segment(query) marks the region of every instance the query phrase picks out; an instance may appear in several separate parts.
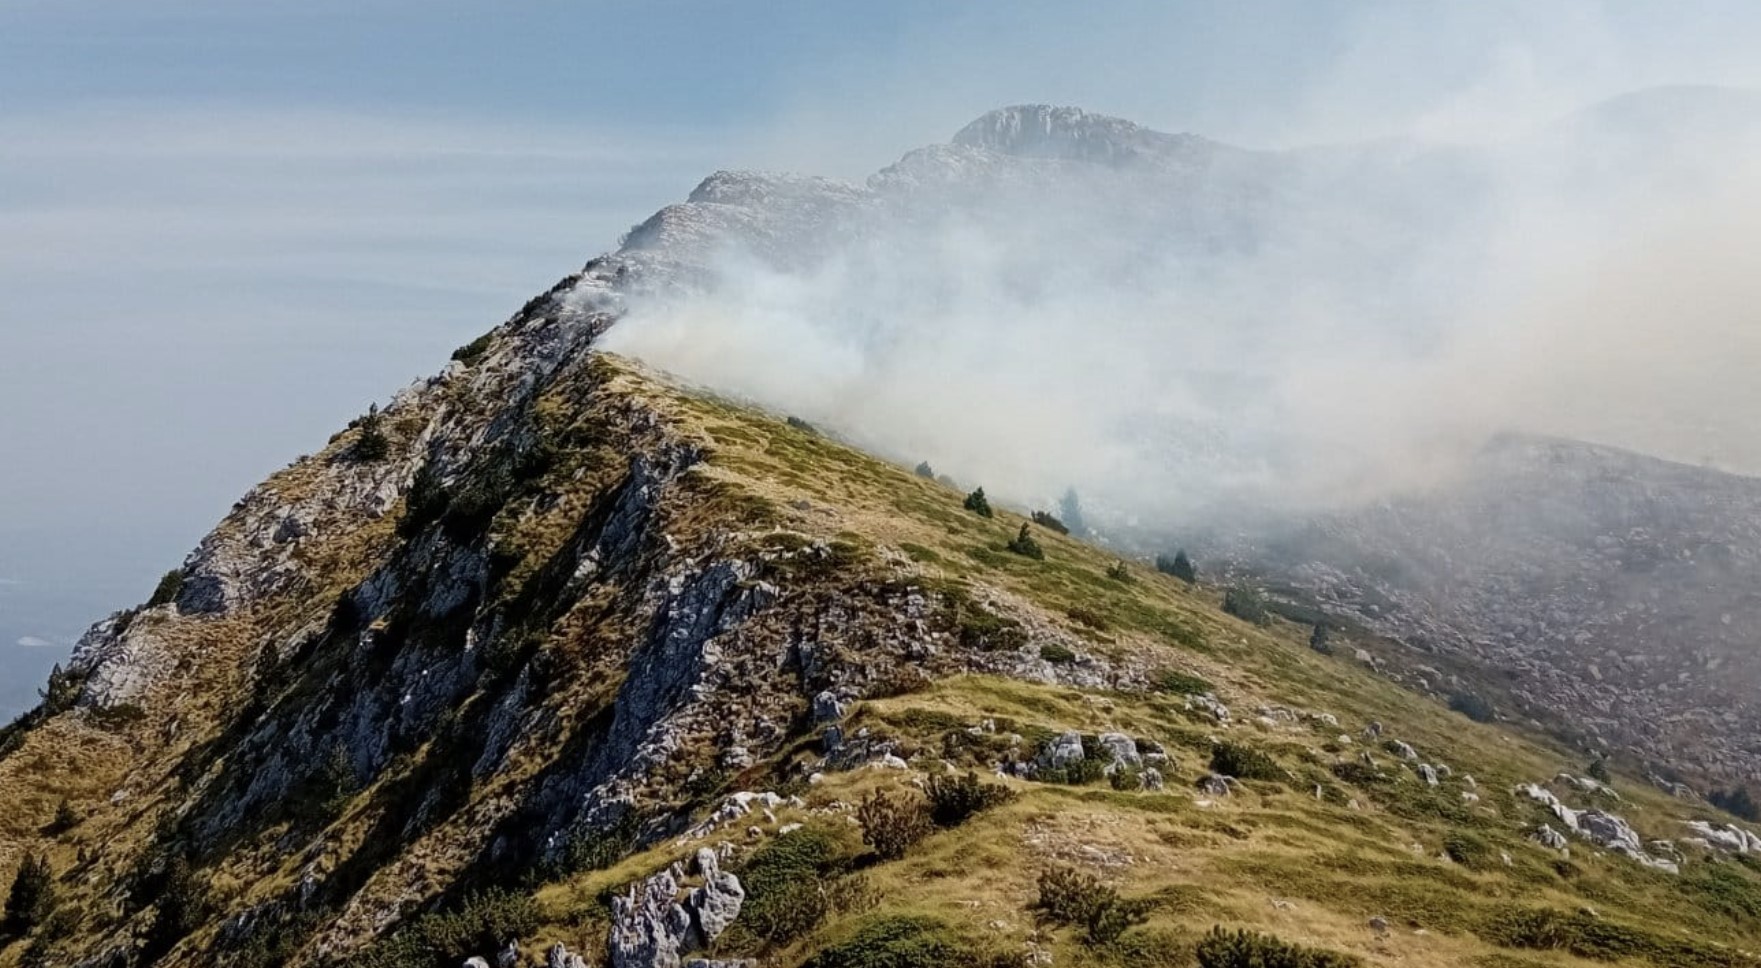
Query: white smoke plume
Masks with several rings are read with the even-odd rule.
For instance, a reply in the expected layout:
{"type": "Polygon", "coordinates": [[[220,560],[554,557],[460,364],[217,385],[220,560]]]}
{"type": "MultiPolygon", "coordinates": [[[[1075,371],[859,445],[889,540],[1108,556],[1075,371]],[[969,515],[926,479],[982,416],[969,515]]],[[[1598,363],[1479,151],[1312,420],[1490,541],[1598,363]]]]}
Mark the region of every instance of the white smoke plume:
{"type": "Polygon", "coordinates": [[[1214,512],[1220,505],[1305,509],[1361,502],[1438,480],[1496,432],[1567,435],[1745,471],[1761,470],[1754,371],[1761,362],[1761,285],[1751,243],[1761,222],[1755,153],[1761,101],[1739,92],[1682,89],[1626,98],[1498,145],[1468,148],[1410,142],[1274,153],[1205,146],[1173,163],[1142,166],[920,153],[871,180],[872,195],[805,229],[795,250],[727,241],[705,259],[709,284],[692,294],[638,301],[606,345],[692,380],[819,422],[904,463],[921,460],[1018,502],[1044,506],[1070,483],[1121,515],[1177,520],[1214,512]]]}

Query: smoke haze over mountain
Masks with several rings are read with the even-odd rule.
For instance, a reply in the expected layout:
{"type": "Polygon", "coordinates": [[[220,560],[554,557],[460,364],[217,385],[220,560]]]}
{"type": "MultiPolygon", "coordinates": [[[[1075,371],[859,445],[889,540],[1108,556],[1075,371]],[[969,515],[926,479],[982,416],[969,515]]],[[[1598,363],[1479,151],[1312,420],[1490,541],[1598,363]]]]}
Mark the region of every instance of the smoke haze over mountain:
{"type": "Polygon", "coordinates": [[[1301,508],[1379,496],[1433,479],[1501,430],[1567,435],[1747,471],[1761,467],[1748,425],[1755,395],[1743,374],[1761,361],[1752,259],[1742,241],[1761,227],[1751,163],[1761,104],[1742,92],[1678,88],[1625,97],[1499,145],[1464,147],[1413,141],[1279,152],[1246,151],[1195,137],[1170,137],[1083,113],[1014,108],[973,124],[950,144],[914,152],[860,186],[724,174],[631,236],[630,248],[693,264],[706,285],[640,300],[607,344],[699,381],[839,428],[902,459],[920,458],[1020,500],[1043,502],[1071,482],[1134,514],[1180,515],[1227,501],[1301,508]]]}
{"type": "MultiPolygon", "coordinates": [[[[734,249],[715,256],[716,296],[679,309],[714,324],[688,346],[666,334],[688,317],[643,311],[613,338],[659,359],[860,433],[906,460],[921,456],[1034,501],[1088,477],[1131,507],[1186,512],[1202,497],[1260,485],[1293,502],[1380,491],[1446,461],[1489,426],[1538,426],[1740,468],[1757,466],[1741,427],[1748,361],[1743,250],[1718,241],[1748,232],[1748,157],[1729,138],[1746,98],[1700,90],[1628,104],[1629,118],[1589,115],[1590,127],[1631,132],[1577,155],[1535,133],[1550,121],[1623,92],[1679,83],[1761,87],[1761,9],[1741,1],[1369,2],[1350,0],[1016,3],[527,4],[514,8],[388,0],[245,6],[196,1],[0,4],[0,329],[10,338],[1,373],[0,561],[24,583],[0,601],[0,673],[29,695],[51,650],[7,647],[24,635],[60,642],[153,584],[244,488],[414,376],[717,166],[812,171],[855,180],[999,105],[1028,101],[1079,105],[1155,128],[1284,152],[1299,145],[1370,145],[1230,158],[1244,168],[1175,234],[1157,230],[1173,192],[1075,166],[955,207],[926,191],[909,217],[876,216],[866,238],[816,246],[813,269],[734,249]],[[1638,156],[1704,164],[1694,181],[1736,199],[1638,215],[1612,205],[1585,171],[1527,173],[1528,164],[1573,157],[1601,175],[1629,171],[1638,156]],[[1554,220],[1559,204],[1573,212],[1616,211],[1617,225],[1554,220]],[[1648,421],[1611,434],[1610,400],[1648,421]],[[1495,144],[1529,145],[1528,159],[1492,164],[1495,144]],[[1493,194],[1484,165],[1519,188],[1493,194]]],[[[945,185],[958,198],[984,178],[945,185]]]]}

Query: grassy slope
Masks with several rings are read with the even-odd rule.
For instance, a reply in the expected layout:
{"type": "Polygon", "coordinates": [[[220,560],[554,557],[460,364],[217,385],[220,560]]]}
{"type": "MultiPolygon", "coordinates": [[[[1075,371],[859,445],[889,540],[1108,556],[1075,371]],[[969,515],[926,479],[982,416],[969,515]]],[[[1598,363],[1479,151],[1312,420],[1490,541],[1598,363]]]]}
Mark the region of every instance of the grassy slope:
{"type": "MultiPolygon", "coordinates": [[[[1514,937],[1511,909],[1595,910],[1615,936],[1600,950],[1650,955],[1650,964],[1741,964],[1717,945],[1761,949],[1761,874],[1737,862],[1692,856],[1678,879],[1575,844],[1569,865],[1521,836],[1545,814],[1509,789],[1585,765],[1546,738],[1473,723],[1344,659],[1355,643],[1340,639],[1336,659],[1308,651],[1306,625],[1255,627],[1221,613],[1221,590],[1189,587],[1133,562],[1129,582],[1108,577],[1116,559],[1100,549],[1035,528],[1046,558],[1035,562],[1005,550],[1023,520],[1004,509],[988,521],[961,509],[963,494],[749,408],[677,388],[628,363],[607,358],[616,393],[592,399],[648,407],[709,452],[691,493],[702,495],[668,525],[678,535],[744,530],[743,545],[816,537],[845,550],[839,566],[894,580],[902,562],[927,590],[1006,604],[1029,624],[1060,627],[1093,653],[1205,679],[1236,714],[1226,729],[1188,711],[1176,694],[1130,694],[970,676],[857,706],[844,726],[893,736],[912,757],[912,772],[862,769],[798,788],[808,807],[784,810],[749,844],[744,820],[718,836],[761,848],[781,824],[803,821],[834,832],[858,874],[872,903],[850,904],[792,942],[766,947],[731,933],[724,952],[790,966],[874,920],[901,913],[927,914],[1010,952],[1035,944],[1064,964],[1183,964],[1191,938],[1214,924],[1245,926],[1359,955],[1372,964],[1590,964],[1563,951],[1499,948],[1514,937]],[[1061,730],[1121,731],[1163,742],[1170,757],[1166,792],[1116,792],[1105,782],[1075,787],[1002,780],[1020,793],[1015,802],[924,840],[901,861],[867,864],[847,807],[875,788],[904,790],[950,761],[982,770],[1013,731],[1027,744],[1061,730]],[[1154,899],[1150,923],[1127,934],[1133,952],[1089,949],[1068,929],[1038,925],[1029,909],[1041,869],[1062,862],[1093,870],[1127,896],[1154,899]],[[1356,758],[1371,719],[1456,774],[1434,793],[1387,753],[1374,751],[1390,782],[1357,789],[1334,778],[1327,766],[1356,758]],[[1194,791],[1216,737],[1268,751],[1292,776],[1286,783],[1253,782],[1232,798],[1209,801],[1194,791]],[[1468,833],[1490,859],[1471,868],[1443,858],[1446,843],[1468,833]],[[1338,728],[1302,718],[1257,723],[1260,705],[1334,714],[1338,728]],[[1478,778],[1479,805],[1462,803],[1463,773],[1478,778]],[[1365,927],[1370,916],[1386,915],[1394,929],[1384,938],[1365,927]],[[965,729],[990,719],[999,728],[971,742],[965,729]]],[[[391,517],[329,545],[315,568],[326,586],[281,606],[296,611],[191,625],[189,651],[212,659],[193,668],[187,695],[128,729],[108,730],[74,716],[55,718],[0,765],[9,810],[0,821],[0,874],[7,876],[22,849],[48,849],[66,897],[98,911],[173,788],[178,758],[219,722],[212,704],[239,692],[246,648],[263,630],[296,628],[327,608],[393,540],[391,517]],[[39,834],[64,796],[90,819],[57,838],[39,834]]],[[[554,470],[556,500],[509,508],[496,525],[498,547],[518,550],[515,580],[565,542],[586,501],[623,465],[619,442],[588,435],[554,470]]],[[[698,843],[667,843],[603,869],[537,888],[547,923],[524,942],[528,951],[558,939],[596,953],[604,941],[605,893],[691,852],[698,843]]],[[[239,852],[214,870],[216,891],[256,900],[292,884],[302,860],[260,849],[239,852]]],[[[381,872],[386,892],[449,882],[466,829],[444,827],[381,872]]],[[[1716,816],[1617,775],[1626,802],[1615,808],[1649,838],[1681,836],[1681,819],[1716,816]]],[[[560,441],[609,423],[582,414],[581,385],[563,382],[539,403],[538,423],[560,441]]],[[[587,716],[607,702],[605,682],[582,672],[554,697],[561,707],[587,716]]],[[[328,831],[343,846],[366,837],[377,790],[360,792],[328,831]]],[[[486,803],[542,766],[542,749],[517,750],[506,774],[472,795],[486,803]]],[[[315,465],[304,463],[278,475],[275,486],[297,492],[315,465]]],[[[594,608],[585,601],[559,622],[567,638],[594,608]]],[[[19,963],[24,944],[0,947],[0,965],[19,963]]],[[[186,950],[205,951],[212,924],[186,950]]]]}
{"type": "MultiPolygon", "coordinates": [[[[1036,926],[1030,911],[1037,875],[1048,864],[1071,863],[1095,870],[1127,896],[1157,899],[1150,925],[1134,933],[1163,940],[1170,964],[1182,960],[1174,940],[1219,924],[1250,927],[1356,954],[1372,964],[1447,965],[1590,964],[1564,951],[1502,948],[1493,941],[1522,942],[1517,910],[1593,911],[1614,938],[1603,943],[1560,941],[1604,961],[1627,953],[1635,963],[1747,963],[1739,952],[1761,948],[1761,878],[1752,866],[1692,853],[1678,878],[1574,842],[1569,860],[1524,839],[1523,832],[1549,816],[1510,790],[1585,765],[1546,738],[1473,722],[1390,684],[1350,661],[1309,652],[1306,625],[1251,626],[1221,613],[1219,592],[1190,588],[1134,562],[1127,583],[1106,576],[1115,560],[1101,549],[1036,529],[1046,560],[1033,561],[1005,551],[1023,519],[1002,510],[990,521],[961,510],[961,493],[764,415],[631,374],[631,388],[715,441],[707,471],[779,506],[813,507],[790,524],[816,535],[904,553],[920,564],[925,578],[1005,593],[1091,641],[1096,653],[1152,655],[1155,663],[1209,680],[1236,714],[1236,724],[1221,728],[1192,715],[1176,697],[1091,691],[978,677],[942,681],[924,692],[864,703],[846,726],[883,731],[920,750],[913,773],[943,769],[944,740],[990,718],[1031,738],[1054,730],[1119,731],[1163,741],[1170,755],[1167,792],[1117,792],[1104,782],[1081,788],[1005,780],[1021,794],[1014,803],[927,839],[902,861],[870,866],[863,875],[881,896],[879,909],[833,916],[805,939],[767,951],[786,964],[890,910],[932,913],[1013,947],[1030,941],[1055,949],[1058,963],[1109,960],[1065,931],[1036,926]],[[1192,789],[1218,737],[1271,752],[1292,777],[1287,783],[1252,783],[1237,796],[1213,801],[1192,789]],[[1327,766],[1356,758],[1371,719],[1455,773],[1435,792],[1379,747],[1373,752],[1389,780],[1359,788],[1337,780],[1327,766]],[[1312,720],[1260,722],[1254,711],[1264,704],[1335,715],[1338,729],[1312,720]],[[1452,840],[1459,854],[1483,846],[1482,860],[1463,865],[1445,856],[1452,840]],[[1464,773],[1478,779],[1479,804],[1463,803],[1464,773]],[[1375,914],[1393,923],[1386,937],[1366,926],[1375,914]]],[[[603,892],[688,853],[695,845],[676,842],[544,890],[550,936],[594,946],[603,892]]],[[[871,769],[830,775],[804,793],[809,808],[776,818],[851,829],[841,809],[874,788],[910,785],[910,775],[871,769]]],[[[1716,816],[1617,775],[1624,803],[1612,807],[1648,838],[1677,838],[1684,819],[1716,816]]]]}

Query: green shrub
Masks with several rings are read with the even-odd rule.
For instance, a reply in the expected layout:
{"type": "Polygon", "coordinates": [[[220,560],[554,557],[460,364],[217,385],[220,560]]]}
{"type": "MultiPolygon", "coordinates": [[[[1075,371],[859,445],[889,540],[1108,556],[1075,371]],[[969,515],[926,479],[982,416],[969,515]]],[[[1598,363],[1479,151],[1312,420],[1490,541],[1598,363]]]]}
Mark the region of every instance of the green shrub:
{"type": "Polygon", "coordinates": [[[384,431],[382,418],[376,404],[371,404],[366,415],[356,421],[359,434],[351,452],[354,459],[365,462],[376,462],[384,459],[390,453],[390,442],[384,431]]]}
{"type": "Polygon", "coordinates": [[[934,480],[936,476],[933,469],[928,461],[924,461],[916,466],[914,472],[917,477],[927,479],[934,480]]]}
{"type": "Polygon", "coordinates": [[[415,536],[430,524],[439,520],[446,514],[452,498],[440,472],[431,463],[425,463],[416,473],[405,495],[404,510],[397,526],[399,536],[407,539],[415,536]]]}
{"type": "Polygon", "coordinates": [[[739,918],[741,924],[758,937],[775,944],[786,944],[807,934],[824,920],[833,904],[825,882],[846,863],[840,845],[830,833],[818,827],[804,827],[773,839],[753,854],[738,872],[746,894],[739,918]]]}
{"type": "Polygon", "coordinates": [[[1588,765],[1586,772],[1589,777],[1605,784],[1612,784],[1612,777],[1605,757],[1599,757],[1588,765]]]}
{"type": "Polygon", "coordinates": [[[1116,791],[1133,791],[1142,788],[1142,772],[1141,768],[1128,765],[1122,765],[1107,776],[1111,786],[1116,791]]]}
{"type": "Polygon", "coordinates": [[[1452,861],[1471,870],[1485,870],[1491,867],[1496,853],[1485,841],[1469,833],[1463,832],[1456,832],[1449,835],[1444,842],[1444,852],[1452,861]]]}
{"type": "Polygon", "coordinates": [[[1358,787],[1367,787],[1389,783],[1390,779],[1375,768],[1358,760],[1352,760],[1332,764],[1329,768],[1331,773],[1340,780],[1358,787]]]}
{"type": "Polygon", "coordinates": [[[1034,777],[1041,782],[1074,785],[1084,785],[1098,781],[1105,775],[1105,769],[1110,761],[1090,756],[1061,767],[1042,769],[1034,777]]]}
{"type": "Polygon", "coordinates": [[[67,799],[63,798],[58,804],[55,814],[46,831],[57,835],[69,831],[78,826],[82,822],[83,818],[67,799]]]}
{"type": "Polygon", "coordinates": [[[451,359],[470,366],[486,354],[493,340],[493,333],[485,333],[466,344],[456,349],[451,355],[451,359]]]}
{"type": "Polygon", "coordinates": [[[964,501],[964,508],[977,514],[982,517],[989,518],[993,517],[993,511],[981,486],[969,494],[964,501]]]}
{"type": "Polygon", "coordinates": [[[1745,786],[1737,786],[1726,790],[1722,789],[1709,791],[1705,796],[1709,803],[1728,813],[1751,822],[1761,822],[1761,806],[1757,804],[1745,786]]]}
{"type": "Polygon", "coordinates": [[[1069,535],[1069,528],[1058,518],[1046,511],[1033,511],[1031,517],[1031,522],[1061,535],[1069,535]]]}
{"type": "Polygon", "coordinates": [[[1551,909],[1508,906],[1496,909],[1482,918],[1475,930],[1482,938],[1505,947],[1534,950],[1562,950],[1581,958],[1603,961],[1640,959],[1675,968],[1736,968],[1753,964],[1753,960],[1724,947],[1659,934],[1583,911],[1570,914],[1551,909]]]}
{"type": "Polygon", "coordinates": [[[929,833],[932,825],[924,803],[914,798],[878,791],[863,799],[856,813],[864,841],[881,860],[895,860],[901,858],[916,843],[929,833]]]}
{"type": "Polygon", "coordinates": [[[1169,575],[1187,583],[1192,584],[1196,582],[1196,570],[1185,550],[1181,549],[1171,558],[1164,555],[1159,555],[1156,560],[1155,565],[1157,571],[1163,574],[1169,575]]]}
{"type": "Polygon", "coordinates": [[[869,921],[848,940],[823,949],[803,964],[801,968],[993,968],[1001,968],[1004,962],[986,955],[937,919],[919,916],[890,916],[869,921]]]}
{"type": "Polygon", "coordinates": [[[322,763],[298,785],[291,796],[283,802],[289,818],[316,827],[324,826],[337,818],[361,787],[361,782],[354,769],[347,747],[338,741],[331,746],[322,763]]]}
{"type": "Polygon", "coordinates": [[[1133,579],[1128,564],[1123,560],[1119,560],[1109,567],[1106,573],[1108,578],[1123,583],[1130,583],[1133,579]]]}
{"type": "Polygon", "coordinates": [[[553,878],[608,868],[633,852],[637,847],[641,831],[641,818],[635,810],[623,812],[619,819],[604,829],[578,830],[567,838],[560,858],[546,874],[553,878]]]}
{"type": "Polygon", "coordinates": [[[1036,540],[1030,535],[1030,524],[1023,523],[1016,537],[1008,543],[1008,550],[1019,555],[1036,560],[1043,560],[1044,556],[1043,550],[1036,540]]]}
{"type": "MultiPolygon", "coordinates": [[[[56,958],[58,943],[70,938],[79,929],[80,919],[78,911],[66,906],[57,906],[36,929],[19,962],[20,968],[48,968],[69,963],[72,959],[56,958]]],[[[254,968],[254,966],[241,966],[241,968],[254,968]]]]}
{"type": "Polygon", "coordinates": [[[150,963],[167,953],[180,941],[201,926],[210,911],[209,889],[206,880],[196,873],[185,858],[178,854],[167,862],[158,893],[156,914],[149,927],[142,949],[144,962],[150,963]]]}
{"type": "Polygon", "coordinates": [[[1272,758],[1262,751],[1240,744],[1225,742],[1216,745],[1213,749],[1209,767],[1214,773],[1246,780],[1282,781],[1288,779],[1288,775],[1272,758]]]}
{"type": "Polygon", "coordinates": [[[148,717],[145,709],[137,703],[120,703],[114,705],[93,707],[90,711],[91,722],[100,728],[108,730],[120,730],[142,722],[148,717]]]}
{"type": "Polygon", "coordinates": [[[1146,900],[1127,900],[1095,878],[1069,867],[1053,867],[1042,872],[1039,879],[1039,896],[1032,906],[1052,923],[1083,928],[1085,942],[1092,945],[1109,945],[1116,941],[1126,930],[1145,921],[1152,903],[1146,900]]]}
{"type": "Polygon", "coordinates": [[[1313,627],[1308,643],[1311,650],[1324,655],[1332,655],[1334,650],[1329,640],[1329,627],[1323,622],[1317,622],[1313,627]]]}
{"type": "Polygon", "coordinates": [[[786,425],[809,436],[819,436],[819,432],[816,427],[804,419],[791,415],[786,418],[786,425]]]}
{"type": "Polygon", "coordinates": [[[231,968],[280,968],[292,962],[299,950],[323,925],[334,914],[318,909],[276,918],[265,917],[251,920],[241,929],[241,933],[216,946],[218,950],[226,952],[217,962],[231,968]]]}
{"type": "Polygon", "coordinates": [[[1270,616],[1263,598],[1256,592],[1243,586],[1227,589],[1222,609],[1227,613],[1254,624],[1263,626],[1270,624],[1270,616]]]}
{"type": "Polygon", "coordinates": [[[350,968],[452,968],[471,956],[492,954],[510,940],[521,938],[535,930],[542,921],[538,905],[531,897],[498,889],[468,896],[459,907],[449,912],[424,914],[349,960],[350,968]]]}
{"type": "Polygon", "coordinates": [[[929,777],[925,789],[929,802],[930,819],[937,827],[948,828],[956,827],[981,811],[1007,803],[1015,797],[1014,791],[1002,784],[981,782],[973,771],[969,771],[962,775],[938,774],[929,777]]]}
{"type": "Polygon", "coordinates": [[[1215,926],[1197,946],[1196,953],[1199,968],[1353,968],[1362,964],[1356,957],[1322,949],[1308,948],[1282,941],[1272,936],[1240,930],[1230,932],[1215,926]]]}
{"type": "Polygon", "coordinates": [[[953,608],[953,619],[962,645],[982,651],[1001,651],[1018,649],[1027,639],[1018,621],[1003,617],[966,602],[956,602],[953,608]]]}
{"type": "MultiPolygon", "coordinates": [[[[43,718],[60,714],[73,708],[86,681],[86,675],[70,669],[65,670],[57,662],[53,667],[46,683],[37,690],[41,703],[36,713],[43,718]]],[[[5,729],[9,734],[16,729],[22,732],[21,724],[33,719],[34,714],[27,713],[5,729]]]]}
{"type": "Polygon", "coordinates": [[[1449,700],[1449,708],[1477,722],[1486,723],[1493,722],[1496,717],[1494,708],[1490,702],[1478,694],[1466,691],[1453,693],[1449,700]]]}
{"type": "Polygon", "coordinates": [[[174,569],[167,572],[161,577],[145,606],[151,608],[173,603],[181,592],[185,581],[185,576],[181,569],[174,569]]]}
{"type": "Polygon", "coordinates": [[[1043,660],[1057,664],[1069,664],[1075,662],[1077,657],[1075,652],[1060,643],[1049,643],[1042,646],[1039,651],[1040,656],[1043,660]]]}
{"type": "Polygon", "coordinates": [[[0,920],[0,932],[9,937],[23,937],[43,923],[53,910],[55,901],[54,877],[46,858],[35,854],[26,854],[15,874],[4,907],[3,920],[0,920]]]}
{"type": "Polygon", "coordinates": [[[1744,873],[1739,865],[1725,863],[1693,865],[1685,869],[1675,886],[1680,893],[1698,907],[1721,914],[1740,925],[1761,923],[1761,881],[1744,873]]]}
{"type": "Polygon", "coordinates": [[[1159,691],[1175,695],[1206,695],[1214,693],[1215,687],[1205,679],[1176,670],[1167,669],[1160,672],[1155,681],[1155,686],[1159,691]]]}
{"type": "Polygon", "coordinates": [[[1069,608],[1066,612],[1067,616],[1077,623],[1096,631],[1105,632],[1110,628],[1110,623],[1105,615],[1085,606],[1077,605],[1069,608]]]}

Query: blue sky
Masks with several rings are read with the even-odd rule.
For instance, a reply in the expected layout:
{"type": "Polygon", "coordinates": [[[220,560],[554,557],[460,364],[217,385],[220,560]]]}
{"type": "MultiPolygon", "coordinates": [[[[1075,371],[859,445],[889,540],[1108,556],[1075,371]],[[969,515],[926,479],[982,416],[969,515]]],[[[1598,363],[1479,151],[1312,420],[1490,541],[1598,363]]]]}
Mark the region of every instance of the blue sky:
{"type": "Polygon", "coordinates": [[[1423,2],[1061,3],[408,2],[319,0],[284,5],[158,0],[0,0],[0,529],[0,714],[16,707],[86,622],[141,598],[245,489],[490,326],[716,167],[781,167],[857,178],[995,106],[1031,100],[1077,104],[1161,127],[1265,147],[1397,135],[1481,140],[1624,90],[1662,83],[1754,84],[1759,11],[1750,3],[1423,2]]]}

